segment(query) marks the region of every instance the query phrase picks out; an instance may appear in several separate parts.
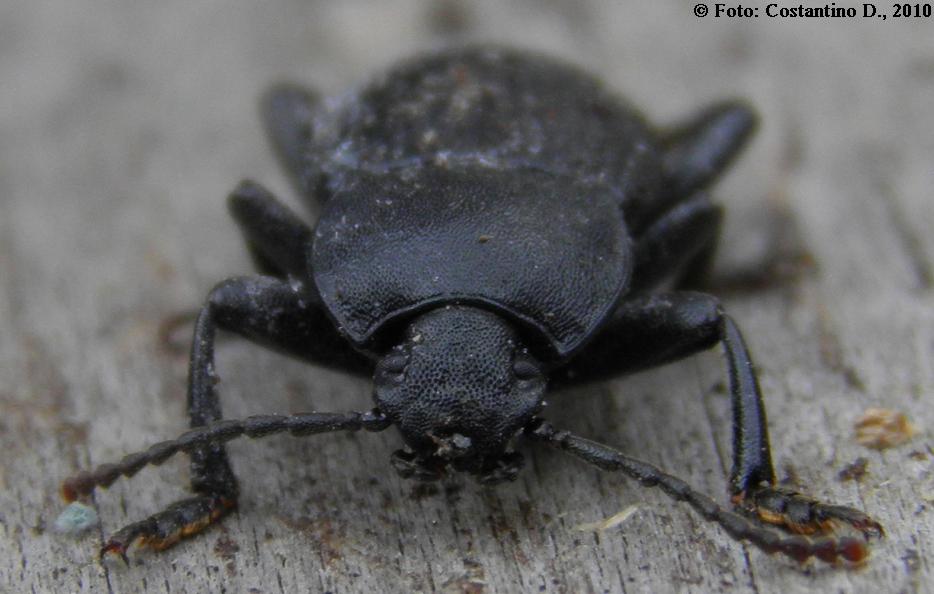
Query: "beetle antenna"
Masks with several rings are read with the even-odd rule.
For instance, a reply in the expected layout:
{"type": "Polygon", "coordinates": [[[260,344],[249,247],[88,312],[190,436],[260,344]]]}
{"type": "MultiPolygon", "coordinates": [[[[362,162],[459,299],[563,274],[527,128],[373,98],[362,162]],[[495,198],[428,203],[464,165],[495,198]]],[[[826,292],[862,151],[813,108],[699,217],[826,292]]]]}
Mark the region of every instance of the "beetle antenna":
{"type": "Polygon", "coordinates": [[[253,439],[287,431],[295,437],[336,431],[356,431],[362,429],[370,431],[381,431],[391,425],[390,421],[378,408],[368,412],[332,413],[301,413],[289,415],[258,415],[239,420],[221,420],[187,431],[176,439],[155,444],[146,450],[128,455],[117,463],[100,465],[93,470],[80,472],[64,481],[61,487],[62,496],[67,501],[73,501],[80,496],[90,494],[98,487],[108,487],[121,475],[131,477],[148,465],[158,466],[179,452],[190,452],[210,444],[218,444],[229,441],[244,435],[253,439]]]}
{"type": "Polygon", "coordinates": [[[530,427],[526,432],[532,438],[552,445],[604,470],[621,472],[648,487],[658,487],[673,499],[686,502],[707,520],[717,523],[735,540],[748,541],[769,554],[781,553],[801,563],[814,556],[829,563],[842,559],[852,563],[860,563],[868,557],[868,548],[865,540],[847,536],[838,537],[828,536],[812,539],[799,535],[785,536],[768,529],[746,517],[722,507],[710,497],[698,491],[682,480],[650,464],[630,457],[616,450],[575,435],[569,432],[556,429],[542,420],[539,425],[530,427]]]}

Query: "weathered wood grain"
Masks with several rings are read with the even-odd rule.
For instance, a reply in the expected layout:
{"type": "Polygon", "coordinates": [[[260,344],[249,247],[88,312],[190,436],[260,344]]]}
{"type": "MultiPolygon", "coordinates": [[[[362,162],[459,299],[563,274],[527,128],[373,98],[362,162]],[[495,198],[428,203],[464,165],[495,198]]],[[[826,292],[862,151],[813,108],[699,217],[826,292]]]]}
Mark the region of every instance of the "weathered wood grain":
{"type": "MultiPolygon", "coordinates": [[[[0,446],[0,590],[12,592],[482,592],[711,592],[932,592],[934,461],[930,431],[934,390],[934,235],[934,38],[931,21],[819,21],[696,19],[689,3],[551,2],[267,2],[254,4],[58,2],[6,4],[0,11],[0,446]],[[529,465],[515,483],[486,490],[459,476],[429,489],[401,481],[387,465],[397,435],[332,435],[303,440],[278,437],[230,445],[243,493],[241,511],[218,527],[161,555],[139,555],[128,568],[94,561],[101,536],[183,494],[188,472],[180,459],[96,495],[102,531],[75,541],[49,529],[61,508],[56,485],[76,469],[109,460],[184,430],[185,357],[164,348],[158,332],[166,318],[194,309],[215,281],[251,270],[237,232],[225,213],[224,196],[241,177],[254,177],[295,202],[262,137],[254,104],[268,83],[290,77],[335,94],[414,50],[479,39],[545,49],[594,69],[662,124],[720,96],[746,96],[764,116],[759,138],[716,192],[729,211],[719,267],[724,271],[756,265],[782,212],[814,266],[794,280],[762,290],[730,292],[725,304],[746,333],[760,368],[778,466],[814,496],[863,508],[882,521],[890,534],[862,571],[796,565],[741,545],[663,496],[550,451],[527,450],[529,465]],[[904,410],[921,430],[906,446],[876,453],[855,444],[851,424],[870,405],[904,410]],[[601,533],[576,529],[635,505],[638,510],[621,525],[601,533]],[[860,482],[838,481],[837,472],[859,456],[869,458],[868,475],[860,482]]],[[[713,494],[724,494],[729,463],[729,410],[720,358],[712,352],[658,371],[554,396],[550,415],[575,430],[657,463],[713,494]]],[[[220,387],[228,416],[279,411],[356,409],[369,404],[369,383],[291,362],[234,339],[219,346],[220,387]]]]}

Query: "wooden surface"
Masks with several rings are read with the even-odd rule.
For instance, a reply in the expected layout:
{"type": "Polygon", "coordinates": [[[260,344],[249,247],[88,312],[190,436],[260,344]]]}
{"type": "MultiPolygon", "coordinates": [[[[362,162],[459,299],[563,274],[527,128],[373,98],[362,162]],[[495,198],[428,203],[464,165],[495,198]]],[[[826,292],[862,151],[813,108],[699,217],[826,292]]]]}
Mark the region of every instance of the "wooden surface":
{"type": "MultiPolygon", "coordinates": [[[[933,364],[934,21],[721,19],[693,17],[692,3],[496,2],[287,2],[58,2],[7,3],[0,11],[0,466],[0,590],[7,592],[590,592],[931,592],[934,541],[933,364]],[[94,497],[103,528],[77,541],[54,533],[50,526],[63,507],[56,490],[62,477],[183,431],[186,357],[165,347],[158,334],[165,321],[194,308],[218,279],[251,271],[238,234],[225,212],[224,196],[242,176],[259,179],[294,204],[295,199],[264,142],[254,106],[266,85],[288,77],[336,94],[417,49],[467,40],[493,40],[548,50],[600,73],[658,123],[669,123],[719,96],[746,97],[764,117],[760,135],[715,193],[729,211],[719,270],[743,269],[763,260],[772,232],[781,231],[788,260],[809,265],[777,287],[730,292],[725,301],[758,358],[778,470],[815,496],[864,509],[880,520],[890,533],[863,570],[849,571],[818,565],[803,568],[737,543],[662,495],[550,451],[526,448],[529,464],[515,483],[487,490],[460,476],[429,489],[398,479],[387,458],[400,442],[395,432],[242,442],[230,447],[243,492],[239,515],[162,555],[137,555],[129,568],[94,560],[103,535],[183,494],[188,475],[183,459],[149,470],[94,497]],[[851,426],[872,405],[905,411],[921,430],[911,443],[878,453],[856,444],[851,426]],[[838,480],[838,471],[860,456],[868,458],[868,475],[860,482],[838,480]],[[604,533],[578,529],[635,505],[636,512],[604,533]]],[[[712,351],[671,367],[551,397],[550,416],[570,428],[659,464],[724,500],[729,459],[729,410],[721,358],[712,351]]],[[[305,366],[231,338],[219,346],[220,387],[227,416],[269,412],[359,409],[369,405],[369,383],[305,366]]]]}

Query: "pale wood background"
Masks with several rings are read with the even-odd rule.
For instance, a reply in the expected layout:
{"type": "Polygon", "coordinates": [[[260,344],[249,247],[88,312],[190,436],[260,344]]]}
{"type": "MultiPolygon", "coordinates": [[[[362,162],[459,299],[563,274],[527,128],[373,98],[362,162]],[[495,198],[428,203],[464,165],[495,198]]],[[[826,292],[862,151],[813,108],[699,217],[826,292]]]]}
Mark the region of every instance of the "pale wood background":
{"type": "MultiPolygon", "coordinates": [[[[934,481],[930,431],[934,390],[932,288],[934,253],[934,20],[821,21],[696,19],[690,2],[482,1],[271,1],[251,4],[170,0],[156,3],[57,0],[0,6],[0,465],[0,590],[11,592],[207,592],[640,592],[932,592],[934,481]],[[890,533],[862,571],[798,566],[734,542],[665,497],[550,451],[527,450],[530,463],[516,483],[487,490],[460,476],[429,490],[400,480],[386,463],[400,439],[394,434],[269,439],[230,446],[244,492],[239,516],[165,554],[137,556],[129,568],[94,561],[101,532],[73,541],[49,530],[61,508],[57,483],[78,468],[106,461],[184,430],[185,356],[166,351],[157,336],[164,319],[193,309],[217,280],[251,270],[238,234],[225,212],[224,196],[242,176],[257,178],[294,204],[295,198],[267,148],[256,116],[256,98],[269,83],[290,77],[334,95],[412,51],[468,40],[491,40],[547,50],[593,69],[660,123],[669,123],[708,101],[727,96],[747,97],[763,114],[761,134],[716,192],[729,211],[721,271],[752,266],[763,258],[770,233],[784,227],[787,252],[807,254],[813,266],[777,287],[730,293],[725,302],[751,342],[767,397],[777,465],[813,495],[863,508],[882,521],[890,533]],[[906,412],[922,430],[911,443],[881,453],[856,445],[851,426],[862,410],[879,404],[906,412]],[[622,525],[599,534],[576,529],[636,504],[639,510],[622,525]],[[869,458],[869,475],[861,482],[840,482],[837,472],[860,455],[869,458]]],[[[724,499],[729,456],[729,412],[720,357],[712,352],[657,371],[552,397],[551,417],[578,431],[660,464],[724,499]]],[[[218,364],[227,415],[368,407],[370,384],[288,361],[239,341],[223,341],[218,364]]],[[[95,496],[107,534],[182,494],[187,470],[180,459],[95,496]]]]}

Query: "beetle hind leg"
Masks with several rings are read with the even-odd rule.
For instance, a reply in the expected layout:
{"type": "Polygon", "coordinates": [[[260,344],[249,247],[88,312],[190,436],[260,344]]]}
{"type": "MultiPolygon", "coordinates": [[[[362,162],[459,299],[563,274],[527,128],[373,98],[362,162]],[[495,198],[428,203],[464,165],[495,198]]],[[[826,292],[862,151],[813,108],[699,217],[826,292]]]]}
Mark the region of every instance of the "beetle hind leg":
{"type": "Polygon", "coordinates": [[[716,104],[700,112],[663,137],[664,147],[664,168],[674,196],[688,196],[707,187],[734,159],[756,129],[756,115],[748,106],[739,102],[729,101],[716,104]]]}

